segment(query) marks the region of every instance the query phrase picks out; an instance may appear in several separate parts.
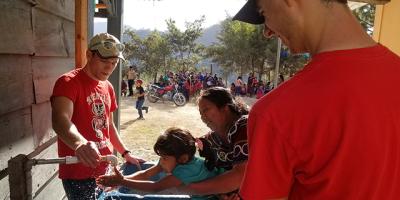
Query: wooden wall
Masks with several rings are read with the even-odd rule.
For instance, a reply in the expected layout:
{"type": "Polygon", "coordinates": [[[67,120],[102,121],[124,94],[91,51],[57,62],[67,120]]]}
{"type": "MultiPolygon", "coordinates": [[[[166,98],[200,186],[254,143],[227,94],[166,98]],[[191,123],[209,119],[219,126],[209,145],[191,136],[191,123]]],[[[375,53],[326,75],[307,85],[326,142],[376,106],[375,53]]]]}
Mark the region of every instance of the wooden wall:
{"type": "MultiPolygon", "coordinates": [[[[56,157],[56,146],[53,142],[55,134],[51,127],[51,109],[49,100],[55,80],[62,74],[74,68],[75,62],[75,50],[74,46],[75,40],[75,17],[74,13],[75,7],[75,1],[69,0],[0,0],[0,7],[0,118],[0,170],[4,171],[7,167],[7,160],[19,154],[25,154],[37,158],[49,158],[56,157]]],[[[60,199],[64,196],[62,186],[57,176],[58,165],[49,165],[45,166],[34,166],[32,172],[32,194],[34,199],[60,199]]],[[[0,182],[0,199],[9,199],[8,177],[4,177],[0,182]]]]}

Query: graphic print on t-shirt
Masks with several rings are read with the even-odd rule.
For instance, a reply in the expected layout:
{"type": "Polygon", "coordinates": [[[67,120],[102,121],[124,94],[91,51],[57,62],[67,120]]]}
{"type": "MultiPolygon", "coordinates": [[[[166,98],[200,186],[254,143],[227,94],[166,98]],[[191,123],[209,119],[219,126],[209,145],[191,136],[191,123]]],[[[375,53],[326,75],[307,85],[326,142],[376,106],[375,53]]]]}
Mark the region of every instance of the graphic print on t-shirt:
{"type": "Polygon", "coordinates": [[[92,127],[96,134],[96,137],[102,140],[103,140],[104,136],[102,130],[108,128],[108,124],[107,119],[105,115],[106,111],[106,107],[109,101],[109,96],[105,94],[100,94],[96,92],[95,93],[91,93],[87,98],[87,102],[92,108],[93,117],[92,122],[92,127]]]}

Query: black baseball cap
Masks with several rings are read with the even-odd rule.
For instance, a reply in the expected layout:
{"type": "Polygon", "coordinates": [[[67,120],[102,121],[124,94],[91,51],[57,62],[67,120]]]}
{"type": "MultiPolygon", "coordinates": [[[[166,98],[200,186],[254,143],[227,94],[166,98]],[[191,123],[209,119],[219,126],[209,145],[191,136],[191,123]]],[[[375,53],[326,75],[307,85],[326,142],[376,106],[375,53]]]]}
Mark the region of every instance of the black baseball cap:
{"type": "Polygon", "coordinates": [[[258,24],[263,24],[264,22],[264,18],[258,11],[258,6],[257,8],[256,0],[248,0],[246,3],[236,15],[234,16],[232,20],[236,20],[248,23],[257,25],[258,24]]]}

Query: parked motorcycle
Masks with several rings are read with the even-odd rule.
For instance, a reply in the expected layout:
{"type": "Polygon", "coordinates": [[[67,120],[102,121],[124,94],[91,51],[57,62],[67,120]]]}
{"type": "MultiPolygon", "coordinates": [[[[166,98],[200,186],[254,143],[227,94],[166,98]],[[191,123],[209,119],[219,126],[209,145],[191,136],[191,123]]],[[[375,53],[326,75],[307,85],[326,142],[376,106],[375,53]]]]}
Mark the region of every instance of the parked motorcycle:
{"type": "Polygon", "coordinates": [[[153,84],[149,84],[148,91],[147,99],[152,103],[154,103],[160,100],[164,101],[165,100],[173,101],[177,106],[182,106],[186,104],[186,98],[183,93],[181,93],[178,89],[177,85],[170,85],[165,87],[161,87],[157,85],[153,84]]]}

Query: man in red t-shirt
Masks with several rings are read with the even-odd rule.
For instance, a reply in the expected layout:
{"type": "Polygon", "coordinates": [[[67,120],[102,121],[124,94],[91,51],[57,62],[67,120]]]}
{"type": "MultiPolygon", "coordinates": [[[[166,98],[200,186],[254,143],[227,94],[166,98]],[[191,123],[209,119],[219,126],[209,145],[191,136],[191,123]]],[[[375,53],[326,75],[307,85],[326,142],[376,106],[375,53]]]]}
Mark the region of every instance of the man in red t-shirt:
{"type": "Polygon", "coordinates": [[[58,153],[60,157],[71,156],[77,156],[80,164],[60,164],[59,176],[62,180],[65,191],[68,199],[95,199],[95,191],[96,187],[95,178],[101,175],[105,174],[107,163],[100,163],[100,156],[111,154],[114,147],[129,163],[138,164],[140,160],[130,155],[130,151],[123,144],[118,135],[113,119],[113,113],[117,108],[115,97],[115,93],[111,83],[107,80],[117,65],[120,59],[123,59],[122,52],[124,47],[116,37],[106,33],[101,33],[92,38],[86,53],[87,61],[85,67],[71,71],[61,76],[55,84],[51,98],[53,127],[58,136],[58,153]]]}
{"type": "Polygon", "coordinates": [[[286,199],[342,199],[398,199],[400,195],[400,94],[398,90],[400,83],[400,58],[385,47],[372,40],[362,28],[346,4],[348,0],[249,0],[234,19],[255,24],[265,24],[264,34],[269,37],[276,35],[288,46],[292,53],[310,53],[312,59],[303,70],[258,101],[253,107],[249,115],[248,128],[249,158],[244,179],[240,191],[241,198],[247,200],[286,199]]]}

